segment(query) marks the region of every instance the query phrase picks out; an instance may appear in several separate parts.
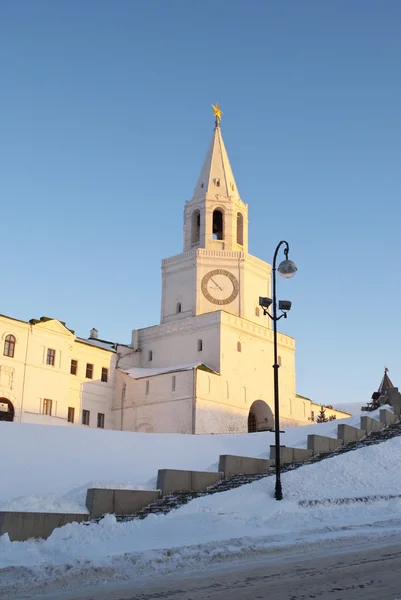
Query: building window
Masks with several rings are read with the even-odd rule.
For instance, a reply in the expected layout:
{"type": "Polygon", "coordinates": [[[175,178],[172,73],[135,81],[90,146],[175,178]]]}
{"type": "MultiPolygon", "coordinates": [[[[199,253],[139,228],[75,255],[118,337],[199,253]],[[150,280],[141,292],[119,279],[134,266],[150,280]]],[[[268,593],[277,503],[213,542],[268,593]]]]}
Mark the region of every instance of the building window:
{"type": "Polygon", "coordinates": [[[153,354],[152,350],[149,350],[148,355],[148,360],[151,361],[153,360],[153,354]]]}
{"type": "Polygon", "coordinates": [[[213,239],[218,240],[223,240],[224,238],[224,223],[223,214],[222,210],[216,209],[213,213],[213,218],[212,229],[213,239]]]}
{"type": "Polygon", "coordinates": [[[98,413],[97,418],[97,427],[100,428],[104,429],[104,427],[105,415],[102,413],[98,413]]]}
{"type": "Polygon", "coordinates": [[[48,348],[47,353],[46,364],[51,366],[55,366],[55,359],[56,351],[53,349],[48,348]]]}
{"type": "Polygon", "coordinates": [[[215,181],[216,186],[219,187],[220,187],[220,180],[218,177],[215,181]]]}
{"type": "Polygon", "coordinates": [[[101,382],[107,383],[108,379],[108,369],[103,367],[101,373],[101,382]]]}
{"type": "Polygon", "coordinates": [[[16,338],[12,335],[10,334],[5,337],[4,350],[3,355],[12,358],[14,357],[16,338]]]}
{"type": "Polygon", "coordinates": [[[87,363],[86,366],[86,375],[85,375],[87,379],[93,379],[93,364],[87,363]]]}
{"type": "Polygon", "coordinates": [[[70,372],[71,374],[76,376],[77,375],[78,361],[74,359],[72,359],[71,362],[70,372]]]}
{"type": "Polygon", "coordinates": [[[175,392],[176,388],[176,377],[174,374],[172,377],[172,392],[175,392]]]}
{"type": "Polygon", "coordinates": [[[181,313],[182,309],[182,307],[181,302],[178,302],[176,306],[176,313],[181,313]]]}
{"type": "Polygon", "coordinates": [[[43,401],[42,414],[50,416],[52,415],[52,400],[50,399],[44,399],[43,401]]]}
{"type": "Polygon", "coordinates": [[[198,244],[200,240],[200,213],[199,208],[192,213],[191,218],[191,244],[194,245],[194,244],[198,244]]]}
{"type": "Polygon", "coordinates": [[[311,411],[311,420],[314,421],[315,421],[315,416],[314,411],[311,411]]]}
{"type": "Polygon", "coordinates": [[[238,341],[237,344],[237,352],[241,352],[242,350],[242,346],[240,341],[238,341]]]}
{"type": "Polygon", "coordinates": [[[258,317],[260,316],[260,311],[259,307],[256,307],[255,310],[255,316],[258,317]]]}
{"type": "Polygon", "coordinates": [[[82,412],[82,424],[85,425],[89,426],[90,420],[90,411],[84,409],[82,412]]]}
{"type": "Polygon", "coordinates": [[[68,412],[67,421],[70,423],[74,423],[75,415],[75,408],[73,407],[68,407],[68,412]]]}
{"type": "Polygon", "coordinates": [[[199,352],[203,350],[203,343],[202,339],[198,339],[197,344],[197,349],[199,352]]]}
{"type": "Polygon", "coordinates": [[[243,245],[243,218],[242,214],[238,212],[237,215],[237,244],[242,245],[243,245]]]}
{"type": "Polygon", "coordinates": [[[145,392],[146,397],[149,393],[149,391],[150,385],[149,380],[146,381],[145,392]]]}

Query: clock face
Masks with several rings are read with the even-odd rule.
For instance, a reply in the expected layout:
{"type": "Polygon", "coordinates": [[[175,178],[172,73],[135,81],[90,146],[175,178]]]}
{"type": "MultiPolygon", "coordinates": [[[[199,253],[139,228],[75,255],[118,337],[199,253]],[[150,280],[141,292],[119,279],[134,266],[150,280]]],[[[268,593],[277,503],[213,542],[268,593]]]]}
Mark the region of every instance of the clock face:
{"type": "Polygon", "coordinates": [[[225,305],[230,303],[238,296],[239,290],[239,286],[238,281],[232,273],[223,269],[216,269],[207,273],[203,278],[201,284],[201,290],[206,299],[215,304],[220,305],[225,305]]]}

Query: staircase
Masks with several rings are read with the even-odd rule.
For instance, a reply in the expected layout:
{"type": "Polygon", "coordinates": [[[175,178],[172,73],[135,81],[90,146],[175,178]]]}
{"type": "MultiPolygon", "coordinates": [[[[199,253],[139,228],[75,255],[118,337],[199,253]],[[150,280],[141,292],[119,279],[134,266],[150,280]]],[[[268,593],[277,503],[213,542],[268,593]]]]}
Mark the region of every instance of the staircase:
{"type": "MultiPolygon", "coordinates": [[[[116,516],[117,521],[122,522],[137,519],[143,519],[150,514],[160,515],[169,513],[171,511],[179,508],[194,499],[197,498],[231,490],[240,486],[248,484],[266,477],[274,476],[274,469],[267,473],[260,473],[253,475],[235,475],[220,481],[203,492],[188,492],[171,494],[163,497],[132,515],[116,516]]],[[[379,444],[393,438],[401,435],[401,423],[399,422],[386,427],[380,431],[371,433],[361,440],[356,442],[352,442],[341,446],[331,453],[313,456],[309,460],[281,467],[281,472],[289,471],[336,456],[368,446],[379,444]]]]}

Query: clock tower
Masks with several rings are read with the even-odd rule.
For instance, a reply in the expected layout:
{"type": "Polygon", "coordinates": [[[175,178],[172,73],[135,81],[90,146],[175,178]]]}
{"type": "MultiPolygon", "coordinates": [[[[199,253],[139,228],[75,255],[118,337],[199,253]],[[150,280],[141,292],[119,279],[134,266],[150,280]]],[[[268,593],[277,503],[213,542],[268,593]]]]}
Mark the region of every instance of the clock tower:
{"type": "Polygon", "coordinates": [[[217,103],[214,107],[215,126],[207,154],[191,200],[185,202],[184,215],[184,253],[162,260],[162,296],[161,319],[162,323],[215,311],[222,310],[270,328],[268,317],[264,317],[258,305],[258,296],[269,296],[271,267],[266,263],[248,254],[248,205],[241,200],[220,129],[221,111],[217,103]]]}

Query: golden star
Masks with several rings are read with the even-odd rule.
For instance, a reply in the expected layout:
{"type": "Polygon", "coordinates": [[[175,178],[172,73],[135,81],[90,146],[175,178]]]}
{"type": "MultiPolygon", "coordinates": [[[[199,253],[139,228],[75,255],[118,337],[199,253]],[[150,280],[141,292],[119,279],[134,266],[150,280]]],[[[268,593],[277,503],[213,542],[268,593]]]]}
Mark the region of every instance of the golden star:
{"type": "Polygon", "coordinates": [[[218,102],[217,101],[216,105],[212,105],[213,111],[214,111],[214,115],[216,118],[216,119],[220,121],[221,119],[221,115],[223,114],[221,110],[220,109],[218,102]]]}

